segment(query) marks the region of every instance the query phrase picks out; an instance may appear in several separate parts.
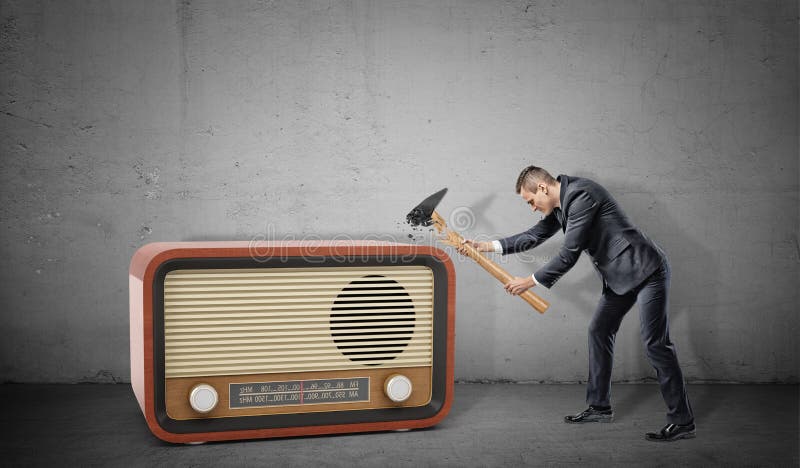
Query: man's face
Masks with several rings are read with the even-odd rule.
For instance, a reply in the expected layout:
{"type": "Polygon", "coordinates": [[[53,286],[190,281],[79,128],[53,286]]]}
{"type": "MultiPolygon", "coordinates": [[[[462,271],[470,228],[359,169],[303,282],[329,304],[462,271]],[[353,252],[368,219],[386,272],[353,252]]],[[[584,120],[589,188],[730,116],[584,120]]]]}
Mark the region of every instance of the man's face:
{"type": "Polygon", "coordinates": [[[529,190],[525,187],[522,187],[520,191],[520,195],[531,208],[534,212],[538,211],[542,213],[546,216],[552,212],[555,206],[555,201],[552,196],[552,189],[548,188],[547,185],[543,183],[539,183],[536,187],[529,190]]]}

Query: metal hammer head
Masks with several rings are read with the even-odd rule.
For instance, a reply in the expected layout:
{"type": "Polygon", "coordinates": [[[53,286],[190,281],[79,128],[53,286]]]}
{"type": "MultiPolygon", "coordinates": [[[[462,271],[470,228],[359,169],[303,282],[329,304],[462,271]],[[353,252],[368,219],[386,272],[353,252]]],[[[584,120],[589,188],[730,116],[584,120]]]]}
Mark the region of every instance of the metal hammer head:
{"type": "Polygon", "coordinates": [[[413,226],[430,226],[433,222],[431,217],[435,209],[446,193],[448,188],[444,188],[428,197],[407,214],[406,221],[413,226]]]}

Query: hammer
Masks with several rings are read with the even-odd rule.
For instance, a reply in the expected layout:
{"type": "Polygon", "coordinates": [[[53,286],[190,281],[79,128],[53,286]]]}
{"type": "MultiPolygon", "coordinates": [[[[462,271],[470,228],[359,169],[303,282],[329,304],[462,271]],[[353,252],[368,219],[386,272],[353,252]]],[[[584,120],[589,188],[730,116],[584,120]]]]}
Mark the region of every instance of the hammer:
{"type": "MultiPolygon", "coordinates": [[[[447,192],[447,187],[425,199],[410,212],[406,218],[407,222],[413,226],[433,226],[442,237],[438,238],[444,243],[457,248],[461,246],[466,252],[466,256],[471,258],[504,285],[515,278],[498,265],[469,244],[462,244],[464,239],[460,234],[448,228],[446,221],[434,210],[447,192]]],[[[549,306],[548,302],[529,290],[518,295],[540,313],[544,313],[549,306]]]]}

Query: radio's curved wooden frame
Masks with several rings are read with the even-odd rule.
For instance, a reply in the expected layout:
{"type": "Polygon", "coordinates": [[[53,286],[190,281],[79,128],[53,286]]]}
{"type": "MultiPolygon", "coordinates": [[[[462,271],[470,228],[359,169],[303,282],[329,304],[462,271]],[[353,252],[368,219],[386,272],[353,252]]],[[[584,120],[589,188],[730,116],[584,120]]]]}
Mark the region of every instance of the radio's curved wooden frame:
{"type": "Polygon", "coordinates": [[[131,385],[148,426],[154,435],[167,442],[180,443],[266,438],[423,428],[437,424],[448,414],[452,405],[454,373],[455,305],[455,271],[452,261],[444,251],[435,247],[373,241],[251,241],[216,242],[163,242],[147,244],[139,249],[132,258],[129,270],[131,385]],[[182,258],[212,258],[333,256],[402,256],[425,255],[439,259],[446,268],[448,281],[447,311],[447,349],[445,398],[441,410],[435,415],[427,419],[280,428],[198,433],[173,433],[162,428],[156,418],[153,388],[154,380],[152,285],[157,268],[168,260],[182,258]]]}

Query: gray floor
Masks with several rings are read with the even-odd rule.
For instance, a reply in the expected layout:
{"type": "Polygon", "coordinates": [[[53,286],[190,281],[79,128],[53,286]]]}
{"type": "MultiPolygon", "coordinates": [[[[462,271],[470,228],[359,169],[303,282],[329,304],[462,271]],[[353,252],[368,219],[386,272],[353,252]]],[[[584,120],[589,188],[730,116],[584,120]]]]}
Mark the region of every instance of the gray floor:
{"type": "Polygon", "coordinates": [[[798,386],[758,385],[690,385],[689,390],[698,421],[698,439],[659,445],[643,440],[643,433],[663,425],[662,402],[656,385],[614,385],[616,423],[573,426],[561,422],[563,415],[582,409],[583,385],[458,384],[452,413],[438,427],[427,430],[216,443],[195,446],[173,445],[160,442],[148,432],[129,385],[0,385],[2,404],[2,460],[16,465],[239,466],[323,467],[328,466],[534,466],[542,465],[729,466],[798,466],[798,386]]]}

